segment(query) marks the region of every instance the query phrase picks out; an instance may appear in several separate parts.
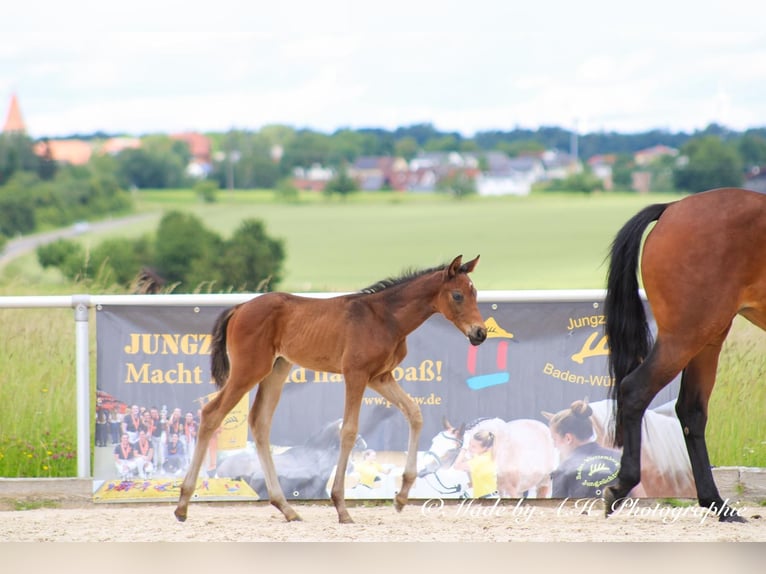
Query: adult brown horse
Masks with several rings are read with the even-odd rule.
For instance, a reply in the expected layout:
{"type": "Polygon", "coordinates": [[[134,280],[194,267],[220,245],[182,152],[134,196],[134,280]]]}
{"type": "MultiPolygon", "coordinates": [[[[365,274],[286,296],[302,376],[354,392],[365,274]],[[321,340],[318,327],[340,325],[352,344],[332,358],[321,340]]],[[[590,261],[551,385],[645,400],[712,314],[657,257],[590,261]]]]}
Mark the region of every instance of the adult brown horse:
{"type": "Polygon", "coordinates": [[[612,245],[605,304],[606,332],[610,348],[609,369],[615,381],[610,394],[616,400],[615,443],[624,447],[617,485],[608,488],[605,495],[607,517],[640,479],[641,417],[657,392],[682,372],[681,386],[676,406],[692,468],[699,504],[716,513],[721,521],[744,521],[742,517],[721,499],[712,475],[705,437],[708,403],[715,381],[719,354],[735,315],[740,314],[759,327],[766,328],[766,195],[738,188],[723,188],[696,194],[671,203],[651,205],[633,216],[618,233],[612,245]],[[657,333],[653,344],[638,290],[637,274],[642,236],[649,223],[658,221],[644,241],[641,270],[645,292],[656,321],[657,333]]]}
{"type": "Polygon", "coordinates": [[[357,437],[359,412],[364,391],[369,386],[401,410],[409,422],[409,443],[401,488],[395,498],[395,507],[399,512],[407,502],[409,491],[416,477],[416,455],[422,420],[419,407],[393,378],[392,371],[407,355],[406,337],[435,313],[440,313],[466,335],[473,346],[486,340],[487,332],[477,304],[477,292],[468,275],[477,265],[479,256],[465,264],[459,255],[450,264],[406,274],[398,278],[383,280],[357,293],[322,299],[303,297],[285,293],[268,293],[225,311],[213,327],[211,367],[213,379],[222,390],[203,409],[195,453],[182,485],[175,516],[184,522],[210,438],[228,413],[244,395],[258,384],[258,389],[249,416],[249,423],[265,478],[270,501],[290,522],[301,518],[287,502],[279,484],[269,445],[270,427],[285,379],[293,363],[313,370],[343,374],[345,381],[345,401],[339,458],[331,495],[341,523],[353,523],[346,507],[344,485],[348,459],[357,437]]]}

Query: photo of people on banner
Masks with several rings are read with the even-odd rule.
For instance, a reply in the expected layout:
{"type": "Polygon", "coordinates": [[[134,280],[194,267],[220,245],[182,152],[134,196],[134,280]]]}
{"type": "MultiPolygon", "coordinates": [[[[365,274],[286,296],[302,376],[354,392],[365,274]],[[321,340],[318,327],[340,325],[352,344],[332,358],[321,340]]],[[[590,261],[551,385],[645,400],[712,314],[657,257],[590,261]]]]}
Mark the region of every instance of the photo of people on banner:
{"type": "MultiPolygon", "coordinates": [[[[436,315],[408,337],[408,356],[393,375],[421,409],[424,421],[418,452],[418,477],[410,493],[411,498],[566,498],[597,497],[616,478],[621,454],[611,446],[608,434],[612,407],[607,397],[610,383],[600,301],[511,302],[501,301],[479,304],[488,329],[488,341],[474,348],[441,317],[436,315]]],[[[94,484],[94,501],[108,502],[175,498],[193,450],[202,406],[216,394],[209,373],[209,331],[221,307],[104,307],[97,310],[98,382],[94,484]]],[[[343,378],[338,374],[314,372],[295,365],[289,375],[272,424],[271,444],[279,479],[287,498],[308,500],[327,499],[337,462],[344,397],[343,378]]],[[[361,499],[392,499],[399,486],[406,453],[407,425],[399,410],[368,389],[363,399],[359,431],[346,476],[346,497],[361,499]]],[[[198,481],[197,499],[266,499],[265,481],[246,422],[253,392],[231,411],[212,441],[198,481]]],[[[694,497],[693,476],[672,400],[679,384],[675,381],[660,393],[648,410],[643,425],[642,480],[632,495],[649,497],[694,497]]]]}

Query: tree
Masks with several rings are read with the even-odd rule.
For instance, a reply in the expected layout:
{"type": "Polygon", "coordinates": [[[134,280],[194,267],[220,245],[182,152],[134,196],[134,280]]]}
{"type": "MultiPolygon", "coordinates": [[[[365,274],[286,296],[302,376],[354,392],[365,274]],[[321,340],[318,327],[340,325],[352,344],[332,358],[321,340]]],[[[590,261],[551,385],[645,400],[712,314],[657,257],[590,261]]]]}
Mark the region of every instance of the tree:
{"type": "Polygon", "coordinates": [[[248,219],[243,221],[229,240],[224,243],[220,253],[216,255],[210,266],[214,273],[206,275],[208,278],[213,277],[216,285],[224,289],[247,290],[256,290],[263,282],[268,280],[267,290],[272,290],[282,279],[282,269],[285,257],[283,241],[268,236],[263,222],[255,219],[248,219]]]}
{"type": "Polygon", "coordinates": [[[477,193],[475,180],[462,171],[455,171],[440,180],[436,186],[436,191],[447,193],[458,199],[460,199],[477,193]]]}
{"type": "Polygon", "coordinates": [[[119,176],[124,187],[151,188],[163,189],[184,187],[189,183],[189,179],[185,171],[191,157],[187,144],[181,141],[172,139],[166,136],[148,136],[143,139],[140,149],[125,149],[116,156],[119,176]]]}
{"type": "Polygon", "coordinates": [[[394,148],[396,157],[402,157],[408,161],[414,158],[418,151],[418,143],[413,137],[407,136],[396,141],[394,148]]]}
{"type": "Polygon", "coordinates": [[[737,143],[737,148],[742,158],[745,167],[766,166],[766,138],[754,132],[746,132],[737,143]]]}
{"type": "Polygon", "coordinates": [[[550,190],[566,191],[572,192],[591,193],[598,190],[603,190],[603,182],[591,172],[586,170],[581,172],[572,174],[563,179],[553,180],[549,187],[550,190]]]}
{"type": "Polygon", "coordinates": [[[111,281],[123,286],[129,286],[133,280],[143,267],[148,266],[153,259],[151,242],[148,237],[142,237],[138,239],[115,238],[107,239],[94,248],[90,256],[90,268],[96,270],[103,269],[111,281]]]}
{"type": "Polygon", "coordinates": [[[631,189],[632,183],[632,173],[635,168],[635,165],[632,156],[623,153],[617,155],[614,165],[612,167],[612,180],[615,188],[628,190],[631,189]]]}
{"type": "Polygon", "coordinates": [[[11,133],[0,133],[0,186],[4,185],[12,177],[14,173],[22,171],[33,172],[37,172],[39,167],[39,159],[34,152],[33,141],[26,134],[13,132],[11,133]]]}
{"type": "Polygon", "coordinates": [[[171,211],[162,217],[157,231],[154,246],[156,267],[161,275],[170,283],[180,283],[183,290],[195,287],[188,282],[196,281],[198,277],[190,277],[190,272],[198,261],[211,261],[220,248],[221,240],[217,235],[205,228],[201,220],[194,215],[175,211],[171,211]]]}
{"type": "Polygon", "coordinates": [[[41,246],[36,249],[36,253],[39,264],[44,268],[53,267],[58,268],[64,276],[72,280],[80,279],[88,275],[87,270],[86,254],[81,244],[65,239],[59,239],[55,241],[41,246]]]}
{"type": "Polygon", "coordinates": [[[329,196],[337,194],[344,198],[349,194],[357,190],[358,188],[357,184],[348,174],[344,166],[339,170],[337,174],[327,182],[324,189],[324,193],[329,196]]]}
{"type": "Polygon", "coordinates": [[[0,191],[0,234],[9,237],[34,231],[37,225],[37,208],[36,203],[37,189],[40,182],[37,176],[30,172],[19,171],[14,174],[9,181],[0,191]]]}
{"type": "Polygon", "coordinates": [[[676,188],[694,193],[718,187],[741,186],[744,180],[742,160],[734,146],[725,144],[718,136],[710,135],[690,140],[681,148],[682,159],[678,164],[673,173],[673,177],[676,188]]]}

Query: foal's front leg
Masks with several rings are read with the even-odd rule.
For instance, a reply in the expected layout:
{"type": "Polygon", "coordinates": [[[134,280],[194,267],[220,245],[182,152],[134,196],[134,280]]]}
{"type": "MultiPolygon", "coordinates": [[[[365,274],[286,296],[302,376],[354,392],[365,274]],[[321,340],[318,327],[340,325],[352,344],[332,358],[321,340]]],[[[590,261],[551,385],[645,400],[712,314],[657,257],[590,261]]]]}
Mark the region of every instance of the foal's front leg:
{"type": "Polygon", "coordinates": [[[345,478],[349,456],[357,439],[358,431],[358,421],[362,398],[367,382],[367,375],[363,373],[353,373],[345,372],[346,387],[345,406],[342,427],[340,433],[340,452],[331,491],[331,498],[336,508],[340,523],[350,523],[354,522],[347,510],[345,498],[345,478]]]}
{"type": "Polygon", "coordinates": [[[419,438],[423,423],[422,415],[419,407],[395,380],[390,372],[370,382],[369,386],[394,405],[398,407],[408,421],[409,427],[409,436],[407,456],[402,479],[402,485],[394,500],[396,510],[401,511],[407,503],[410,489],[417,475],[417,453],[419,438]]]}

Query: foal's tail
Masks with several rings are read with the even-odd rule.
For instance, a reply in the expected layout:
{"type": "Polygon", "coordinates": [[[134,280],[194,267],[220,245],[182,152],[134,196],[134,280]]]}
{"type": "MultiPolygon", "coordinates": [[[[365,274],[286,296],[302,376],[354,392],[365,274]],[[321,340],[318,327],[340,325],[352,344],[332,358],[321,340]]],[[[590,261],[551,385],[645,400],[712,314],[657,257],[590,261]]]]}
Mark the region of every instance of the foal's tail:
{"type": "Polygon", "coordinates": [[[226,310],[219,315],[213,327],[211,343],[211,374],[217,388],[222,388],[227,380],[230,366],[227,351],[227,328],[229,321],[238,307],[238,305],[226,310]]]}
{"type": "Polygon", "coordinates": [[[645,208],[629,219],[616,236],[611,247],[604,312],[606,317],[605,332],[610,350],[608,361],[609,372],[614,382],[610,388],[609,397],[615,399],[614,414],[614,441],[616,446],[622,446],[621,410],[622,402],[620,387],[622,380],[641,363],[648,353],[651,345],[651,334],[647,321],[643,303],[639,294],[638,273],[639,257],[643,234],[650,223],[657,220],[670,204],[655,204],[645,208]]]}

